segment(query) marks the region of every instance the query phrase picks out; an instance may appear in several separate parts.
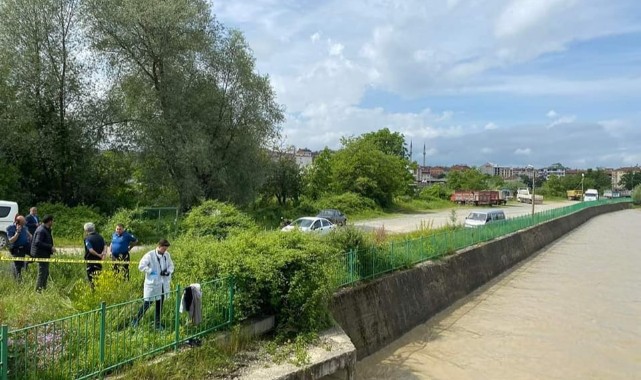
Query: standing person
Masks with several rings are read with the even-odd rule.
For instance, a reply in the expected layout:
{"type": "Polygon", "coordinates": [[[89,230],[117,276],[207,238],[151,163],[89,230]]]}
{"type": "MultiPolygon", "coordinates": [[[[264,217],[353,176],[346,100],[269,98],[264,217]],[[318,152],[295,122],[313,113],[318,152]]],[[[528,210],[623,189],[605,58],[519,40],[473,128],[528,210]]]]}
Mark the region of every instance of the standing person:
{"type": "MultiPolygon", "coordinates": [[[[52,215],[46,215],[42,220],[42,224],[37,228],[33,237],[33,242],[31,246],[31,257],[49,259],[56,251],[51,231],[54,219],[52,215]]],[[[49,262],[38,262],[38,272],[36,285],[36,289],[38,292],[46,288],[49,275],[49,262]]]]}
{"type": "MultiPolygon", "coordinates": [[[[104,238],[96,232],[95,225],[90,222],[84,224],[84,230],[85,234],[84,243],[85,251],[84,260],[103,260],[106,255],[104,238]]],[[[102,271],[102,264],[92,263],[87,263],[87,277],[91,287],[93,290],[94,286],[93,279],[96,272],[102,271]]]]}
{"type": "MultiPolygon", "coordinates": [[[[40,222],[40,218],[37,214],[37,208],[35,207],[31,207],[28,214],[25,219],[26,219],[26,225],[30,234],[33,236],[40,222]]],[[[29,267],[29,262],[25,262],[24,270],[25,268],[25,270],[29,267]]],[[[33,241],[32,239],[31,244],[33,241]]]]}
{"type": "MultiPolygon", "coordinates": [[[[32,237],[27,228],[25,218],[21,215],[17,215],[14,220],[13,224],[6,228],[7,233],[10,253],[15,258],[23,258],[30,253],[30,244],[32,237]]],[[[13,272],[15,280],[21,280],[22,269],[26,266],[24,261],[14,261],[13,272]]]]}
{"type": "Polygon", "coordinates": [[[155,301],[155,325],[156,329],[163,329],[161,322],[162,307],[165,295],[169,292],[170,288],[171,275],[174,271],[174,266],[169,253],[167,249],[171,244],[165,239],[160,239],[155,250],[150,251],[143,256],[139,263],[138,269],[145,273],[144,290],[144,302],[132,324],[135,328],[153,301],[155,301]]]}
{"type": "Polygon", "coordinates": [[[29,211],[31,211],[29,213],[26,217],[26,225],[30,234],[33,236],[38,226],[40,221],[38,216],[37,213],[37,208],[35,207],[31,207],[29,211]]]}
{"type": "MultiPolygon", "coordinates": [[[[110,242],[109,250],[113,259],[121,261],[130,261],[130,251],[132,247],[136,245],[139,242],[135,236],[124,230],[123,224],[117,224],[115,232],[113,233],[111,243],[110,242]]],[[[129,279],[129,264],[122,265],[114,265],[114,271],[119,272],[119,267],[123,265],[123,271],[125,279],[129,279]]]]}

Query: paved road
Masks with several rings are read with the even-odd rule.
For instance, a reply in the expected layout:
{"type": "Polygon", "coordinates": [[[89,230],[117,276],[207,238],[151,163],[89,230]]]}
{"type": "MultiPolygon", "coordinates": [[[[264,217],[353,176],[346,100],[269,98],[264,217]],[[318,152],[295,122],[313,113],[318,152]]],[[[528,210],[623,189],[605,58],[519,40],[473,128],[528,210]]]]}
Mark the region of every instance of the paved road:
{"type": "MultiPolygon", "coordinates": [[[[384,218],[354,222],[355,226],[368,230],[384,228],[386,231],[395,233],[410,232],[418,229],[422,226],[432,228],[442,227],[452,223],[452,210],[457,224],[463,224],[466,216],[471,212],[477,210],[487,210],[489,207],[476,207],[458,206],[453,208],[449,209],[417,214],[402,215],[388,218],[384,218]]],[[[513,203],[509,203],[508,205],[497,207],[503,210],[508,218],[529,214],[533,211],[531,204],[513,203]]],[[[547,201],[543,204],[539,205],[535,205],[535,212],[566,206],[576,203],[572,201],[547,201]]]]}
{"type": "MultiPolygon", "coordinates": [[[[536,256],[467,297],[424,324],[419,326],[385,348],[357,363],[356,379],[396,379],[403,380],[426,379],[528,379],[577,379],[641,379],[641,235],[638,230],[641,223],[641,210],[633,209],[598,216],[539,252],[536,256]]],[[[330,378],[341,378],[338,374],[330,378]]]]}

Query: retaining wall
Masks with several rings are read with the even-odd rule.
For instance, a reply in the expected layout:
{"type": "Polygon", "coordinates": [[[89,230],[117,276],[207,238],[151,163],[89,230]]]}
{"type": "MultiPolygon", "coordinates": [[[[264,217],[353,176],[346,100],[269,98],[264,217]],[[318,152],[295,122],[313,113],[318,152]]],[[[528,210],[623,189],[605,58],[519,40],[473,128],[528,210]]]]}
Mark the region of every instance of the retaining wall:
{"type": "Polygon", "coordinates": [[[422,263],[410,269],[394,273],[352,288],[343,289],[334,296],[331,307],[334,318],[350,338],[357,350],[358,359],[370,355],[393,341],[493,278],[585,222],[594,216],[631,207],[631,203],[617,203],[592,207],[495,240],[462,250],[439,261],[422,263]]]}

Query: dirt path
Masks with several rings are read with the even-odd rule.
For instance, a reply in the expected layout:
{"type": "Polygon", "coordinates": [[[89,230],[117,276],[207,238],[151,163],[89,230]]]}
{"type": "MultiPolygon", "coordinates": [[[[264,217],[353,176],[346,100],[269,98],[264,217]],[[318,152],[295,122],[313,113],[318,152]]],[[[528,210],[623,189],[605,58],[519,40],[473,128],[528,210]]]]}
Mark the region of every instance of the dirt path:
{"type": "MultiPolygon", "coordinates": [[[[456,206],[452,208],[419,214],[401,215],[393,217],[359,221],[354,223],[355,226],[368,230],[384,228],[387,232],[400,233],[409,232],[422,228],[420,227],[437,228],[452,224],[452,219],[456,219],[456,224],[463,224],[466,216],[471,212],[477,210],[487,210],[489,207],[478,207],[456,206]]],[[[513,202],[504,206],[496,207],[504,210],[507,219],[532,213],[532,205],[513,202]]],[[[574,201],[548,201],[540,205],[535,205],[535,212],[547,210],[571,205],[577,203],[574,201]]]]}

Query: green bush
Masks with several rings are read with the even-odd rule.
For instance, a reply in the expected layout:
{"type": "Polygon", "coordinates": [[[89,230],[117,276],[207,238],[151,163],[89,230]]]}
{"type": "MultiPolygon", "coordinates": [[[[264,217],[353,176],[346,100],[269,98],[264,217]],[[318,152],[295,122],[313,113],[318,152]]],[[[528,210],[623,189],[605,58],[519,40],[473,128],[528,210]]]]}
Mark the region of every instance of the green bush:
{"type": "Polygon", "coordinates": [[[83,225],[88,222],[91,222],[98,226],[104,224],[104,217],[100,215],[96,209],[85,205],[81,205],[74,207],[69,207],[59,203],[42,203],[37,205],[38,209],[38,213],[41,218],[48,214],[54,215],[53,234],[55,238],[61,238],[76,241],[81,244],[84,237],[83,225]]]}
{"type": "Polygon", "coordinates": [[[641,205],[641,185],[637,185],[633,190],[631,195],[633,203],[636,205],[641,205]]]}
{"type": "Polygon", "coordinates": [[[120,209],[108,219],[102,229],[105,239],[109,242],[117,224],[123,224],[126,230],[135,235],[138,240],[144,244],[149,244],[157,242],[161,238],[172,238],[176,232],[176,226],[175,213],[168,213],[160,219],[146,215],[145,209],[139,208],[135,209],[120,209]]]}
{"type": "Polygon", "coordinates": [[[315,331],[328,325],[330,318],[328,310],[328,302],[336,286],[332,280],[335,276],[336,264],[340,251],[331,245],[322,237],[297,232],[283,233],[278,231],[266,232],[248,231],[228,236],[225,240],[215,240],[205,237],[184,237],[177,240],[172,244],[172,254],[177,265],[176,280],[183,283],[188,283],[200,279],[208,279],[220,277],[233,276],[236,284],[235,303],[236,316],[240,320],[257,315],[276,314],[281,329],[300,331],[315,331]]]}
{"type": "Polygon", "coordinates": [[[358,213],[367,210],[375,210],[379,208],[374,200],[350,192],[329,196],[319,199],[316,203],[316,208],[315,212],[317,212],[321,209],[325,209],[329,208],[333,209],[337,209],[348,215],[358,213]]]}
{"type": "Polygon", "coordinates": [[[351,250],[371,248],[375,245],[371,235],[366,233],[352,225],[347,225],[333,230],[329,237],[331,244],[341,252],[346,252],[351,250]]]}
{"type": "Polygon", "coordinates": [[[452,193],[452,191],[448,189],[442,184],[435,184],[437,185],[428,186],[424,187],[420,192],[418,198],[428,201],[439,200],[437,199],[444,200],[449,200],[452,193]]]}
{"type": "Polygon", "coordinates": [[[213,200],[209,200],[196,207],[192,208],[182,222],[181,227],[182,232],[190,236],[212,236],[218,239],[223,239],[227,237],[232,230],[239,230],[256,229],[256,225],[249,216],[241,212],[234,206],[213,200]]]}

